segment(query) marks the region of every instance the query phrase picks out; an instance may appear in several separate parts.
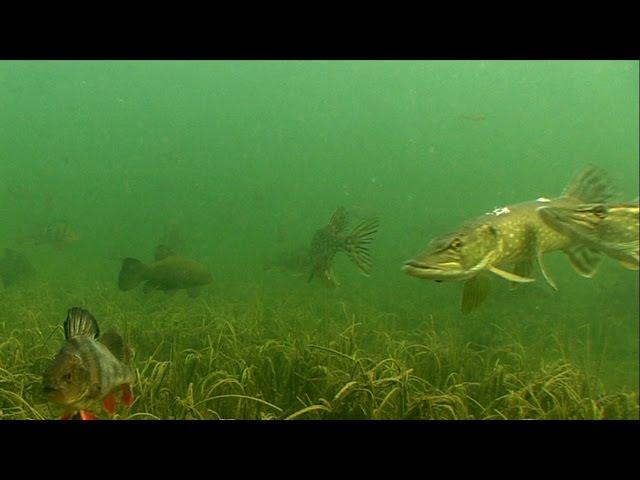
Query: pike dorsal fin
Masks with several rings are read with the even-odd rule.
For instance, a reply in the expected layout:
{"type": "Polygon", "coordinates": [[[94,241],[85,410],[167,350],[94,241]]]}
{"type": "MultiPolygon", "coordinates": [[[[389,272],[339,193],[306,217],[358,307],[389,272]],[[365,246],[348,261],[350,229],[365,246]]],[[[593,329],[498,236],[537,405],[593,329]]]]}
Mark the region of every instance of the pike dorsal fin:
{"type": "Polygon", "coordinates": [[[590,165],[582,170],[567,186],[563,191],[562,195],[574,198],[583,203],[606,203],[613,198],[615,194],[612,183],[606,172],[601,168],[590,165]]]}
{"type": "Polygon", "coordinates": [[[564,252],[568,257],[571,264],[577,272],[580,275],[587,278],[591,278],[595,275],[602,257],[601,253],[593,250],[583,245],[578,244],[564,250],[564,252]]]}
{"type": "Polygon", "coordinates": [[[523,277],[514,273],[508,272],[493,266],[488,268],[488,270],[495,274],[512,282],[524,283],[533,282],[535,281],[535,278],[523,277]]]}
{"type": "Polygon", "coordinates": [[[461,313],[466,314],[478,308],[481,303],[486,299],[490,291],[490,282],[489,278],[481,273],[466,281],[464,284],[461,301],[461,313]]]}
{"type": "Polygon", "coordinates": [[[97,338],[99,335],[99,328],[96,320],[90,312],[80,307],[74,307],[69,309],[67,318],[64,323],[64,327],[65,339],[69,339],[78,336],[88,336],[92,338],[97,338]]]}

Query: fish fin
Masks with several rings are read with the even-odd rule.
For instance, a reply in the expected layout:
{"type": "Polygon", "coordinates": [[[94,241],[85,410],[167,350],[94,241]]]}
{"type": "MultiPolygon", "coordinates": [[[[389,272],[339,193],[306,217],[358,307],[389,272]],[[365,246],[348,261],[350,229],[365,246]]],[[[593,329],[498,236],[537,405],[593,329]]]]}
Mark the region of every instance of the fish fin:
{"type": "Polygon", "coordinates": [[[125,358],[125,347],[124,342],[121,336],[114,329],[110,329],[102,335],[99,341],[109,349],[109,350],[118,360],[123,361],[125,358]]]}
{"type": "Polygon", "coordinates": [[[555,290],[557,291],[558,289],[556,285],[551,276],[547,273],[543,260],[543,255],[539,252],[537,256],[537,260],[538,264],[543,276],[548,284],[555,290]]]}
{"type": "Polygon", "coordinates": [[[62,415],[61,414],[60,420],[70,420],[72,417],[73,412],[71,411],[65,410],[62,415]]]}
{"type": "Polygon", "coordinates": [[[613,198],[615,194],[612,183],[607,173],[601,168],[590,165],[579,172],[573,180],[563,190],[562,195],[574,198],[585,203],[605,203],[613,198]]]}
{"type": "Polygon", "coordinates": [[[147,294],[155,290],[157,290],[157,286],[153,283],[150,281],[144,282],[142,290],[144,294],[147,294]]]}
{"type": "Polygon", "coordinates": [[[187,293],[190,298],[197,298],[200,294],[200,288],[196,287],[192,287],[192,288],[187,289],[187,293]]]}
{"type": "Polygon", "coordinates": [[[377,217],[364,221],[355,227],[349,236],[345,238],[344,249],[351,259],[358,267],[363,274],[369,276],[372,271],[372,264],[369,251],[369,245],[372,241],[374,235],[378,229],[379,223],[377,217]]]}
{"type": "Polygon", "coordinates": [[[64,327],[65,339],[69,339],[81,335],[85,335],[96,339],[99,335],[99,329],[97,321],[90,312],[80,307],[74,307],[69,309],[67,318],[64,323],[64,327]]]}
{"type": "MultiPolygon", "coordinates": [[[[527,260],[516,263],[513,270],[513,274],[517,275],[524,278],[530,278],[532,270],[533,264],[531,260],[527,260]]],[[[511,282],[510,289],[515,289],[521,282],[511,282]]]]}
{"type": "Polygon", "coordinates": [[[601,253],[593,250],[583,245],[578,244],[564,250],[564,252],[568,257],[573,268],[582,276],[587,278],[591,278],[595,275],[602,257],[601,253]]]}
{"type": "Polygon", "coordinates": [[[170,256],[175,255],[174,251],[169,247],[165,245],[161,244],[156,247],[155,251],[154,256],[155,261],[160,261],[170,256]]]}
{"type": "Polygon", "coordinates": [[[322,274],[318,276],[321,278],[323,284],[328,287],[333,288],[335,288],[340,285],[336,278],[335,274],[332,268],[330,268],[320,273],[322,274]]]}
{"type": "Polygon", "coordinates": [[[93,413],[87,410],[80,410],[79,414],[81,420],[95,420],[99,418],[93,413]]]}
{"type": "Polygon", "coordinates": [[[532,282],[536,280],[533,278],[523,277],[513,273],[505,271],[496,267],[489,267],[488,270],[495,274],[512,282],[525,283],[532,282]]]}
{"type": "Polygon", "coordinates": [[[130,384],[127,383],[122,385],[122,399],[121,397],[122,402],[125,406],[129,407],[132,405],[134,397],[133,396],[130,384]]]}
{"type": "Polygon", "coordinates": [[[127,344],[125,344],[124,347],[124,359],[125,363],[130,363],[133,358],[135,353],[131,347],[127,344]]]}
{"type": "Polygon", "coordinates": [[[634,262],[629,262],[625,260],[620,260],[620,264],[625,268],[627,268],[630,270],[640,270],[640,265],[639,265],[637,260],[634,262]]]}
{"type": "Polygon", "coordinates": [[[487,297],[490,291],[490,279],[484,275],[479,274],[464,283],[461,301],[461,312],[465,314],[469,313],[477,308],[487,297]]]}
{"type": "Polygon", "coordinates": [[[315,269],[312,269],[309,276],[307,280],[307,283],[310,283],[315,275],[315,269]]]}
{"type": "Polygon", "coordinates": [[[640,241],[634,241],[632,242],[624,243],[616,245],[617,249],[623,251],[618,255],[613,257],[619,260],[621,264],[627,268],[634,270],[638,270],[638,265],[640,261],[640,241]]]}
{"type": "Polygon", "coordinates": [[[116,401],[115,395],[112,391],[103,400],[103,405],[104,409],[108,414],[112,415],[115,413],[116,401]]]}
{"type": "Polygon", "coordinates": [[[333,214],[328,224],[331,226],[332,231],[336,234],[342,233],[346,227],[347,223],[347,212],[345,208],[340,205],[333,214]]]}
{"type": "Polygon", "coordinates": [[[143,262],[133,258],[125,258],[123,261],[118,280],[118,285],[119,289],[125,291],[133,289],[143,281],[147,272],[148,268],[143,262]]]}
{"type": "Polygon", "coordinates": [[[593,204],[582,204],[575,207],[546,206],[540,207],[536,210],[538,215],[547,226],[566,236],[585,243],[596,244],[600,241],[597,236],[596,229],[608,212],[606,205],[598,203],[593,204]]]}

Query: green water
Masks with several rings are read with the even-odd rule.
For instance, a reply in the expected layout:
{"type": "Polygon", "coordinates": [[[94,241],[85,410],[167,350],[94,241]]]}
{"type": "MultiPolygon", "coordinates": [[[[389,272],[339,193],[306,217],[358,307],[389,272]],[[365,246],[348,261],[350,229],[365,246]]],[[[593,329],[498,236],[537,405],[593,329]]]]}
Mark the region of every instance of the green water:
{"type": "MultiPolygon", "coordinates": [[[[19,361],[0,350],[0,367],[33,375],[13,391],[46,417],[59,413],[36,393],[43,362],[63,344],[58,330],[69,308],[80,303],[102,322],[123,326],[131,338],[147,338],[148,347],[138,346],[138,363],[151,357],[154,341],[151,316],[161,325],[179,306],[184,315],[217,305],[206,321],[212,332],[221,325],[225,305],[233,305],[240,316],[250,305],[266,316],[278,306],[283,317],[305,310],[314,324],[299,331],[311,335],[322,318],[335,327],[322,338],[329,346],[356,316],[362,337],[383,331],[398,342],[429,327],[443,336],[443,350],[452,334],[463,350],[471,344],[496,351],[515,342],[523,345],[530,371],[563,359],[602,382],[605,393],[633,393],[636,409],[639,384],[638,274],[606,258],[593,280],[578,277],[562,254],[548,254],[547,265],[560,289],[555,293],[542,280],[512,292],[497,276],[490,296],[478,311],[464,317],[459,311],[461,284],[424,281],[403,274],[401,264],[425,248],[430,239],[496,207],[560,193],[567,182],[587,163],[606,168],[624,200],[638,196],[639,134],[639,65],[637,61],[408,61],[226,61],[24,62],[0,61],[0,247],[17,248],[16,237],[36,225],[64,219],[81,240],[58,250],[46,245],[20,247],[38,272],[31,284],[0,290],[1,343],[25,337],[33,325],[46,332],[33,346],[46,342],[36,363],[25,349],[19,361]],[[381,224],[372,246],[373,276],[363,277],[344,254],[337,254],[334,266],[341,285],[335,291],[300,277],[263,269],[264,261],[282,250],[308,244],[315,230],[325,225],[338,205],[362,212],[376,212],[381,224]],[[167,223],[177,223],[189,244],[190,256],[208,267],[215,277],[198,298],[138,290],[119,292],[116,283],[123,256],[148,261],[167,223]]],[[[251,395],[280,406],[288,414],[296,410],[284,384],[270,391],[256,389],[251,395]]],[[[285,341],[286,324],[246,342],[285,341]]],[[[372,358],[382,360],[387,355],[374,341],[361,348],[372,358]]],[[[0,397],[0,412],[18,412],[18,400],[0,397]]],[[[328,390],[309,394],[309,404],[337,393],[328,390]]],[[[184,398],[187,384],[170,394],[184,398]]],[[[405,369],[421,370],[407,358],[405,369]]],[[[38,417],[28,412],[15,418],[38,417]]]]}

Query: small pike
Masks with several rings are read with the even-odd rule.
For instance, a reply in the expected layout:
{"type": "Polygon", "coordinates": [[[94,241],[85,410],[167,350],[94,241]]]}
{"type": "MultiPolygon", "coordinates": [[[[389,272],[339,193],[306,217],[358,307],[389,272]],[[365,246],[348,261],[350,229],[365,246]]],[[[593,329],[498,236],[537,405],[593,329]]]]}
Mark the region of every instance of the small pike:
{"type": "Polygon", "coordinates": [[[601,257],[600,253],[574,240],[544,223],[538,214],[538,209],[542,206],[573,208],[585,202],[606,202],[613,196],[612,189],[605,171],[591,166],[584,169],[565,189],[560,197],[550,199],[542,197],[535,200],[499,208],[465,224],[455,232],[438,237],[431,241],[426,251],[406,263],[403,268],[407,274],[420,278],[438,281],[465,281],[461,307],[463,313],[470,312],[479,306],[489,293],[486,271],[493,273],[512,282],[525,283],[535,281],[530,275],[535,260],[538,264],[543,275],[552,288],[558,289],[544,267],[542,258],[545,253],[560,250],[566,254],[579,274],[590,277],[595,274],[601,257]],[[512,272],[502,269],[506,265],[515,265],[512,272]]]}

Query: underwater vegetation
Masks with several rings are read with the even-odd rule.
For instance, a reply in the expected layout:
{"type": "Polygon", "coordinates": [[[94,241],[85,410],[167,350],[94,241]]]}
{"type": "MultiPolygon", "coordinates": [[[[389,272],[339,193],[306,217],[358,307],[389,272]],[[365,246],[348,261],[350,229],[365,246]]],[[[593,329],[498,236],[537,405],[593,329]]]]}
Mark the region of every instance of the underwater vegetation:
{"type": "Polygon", "coordinates": [[[608,339],[619,325],[611,321],[586,326],[576,338],[575,325],[525,316],[496,315],[490,323],[467,320],[464,324],[447,315],[441,317],[416,310],[411,326],[397,314],[382,311],[373,306],[344,301],[310,301],[291,294],[273,297],[254,285],[246,299],[232,302],[213,292],[204,292],[200,297],[130,294],[116,291],[110,283],[80,287],[72,293],[42,281],[22,290],[2,290],[3,313],[0,322],[0,419],[52,419],[61,417],[64,408],[48,402],[42,390],[42,375],[64,343],[63,322],[68,306],[79,301],[89,304],[102,329],[117,329],[132,348],[133,402],[129,408],[118,403],[113,416],[97,411],[99,418],[146,419],[639,419],[638,385],[605,386],[603,372],[611,347],[608,339]]]}

